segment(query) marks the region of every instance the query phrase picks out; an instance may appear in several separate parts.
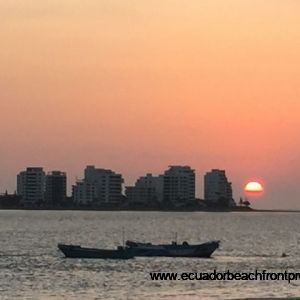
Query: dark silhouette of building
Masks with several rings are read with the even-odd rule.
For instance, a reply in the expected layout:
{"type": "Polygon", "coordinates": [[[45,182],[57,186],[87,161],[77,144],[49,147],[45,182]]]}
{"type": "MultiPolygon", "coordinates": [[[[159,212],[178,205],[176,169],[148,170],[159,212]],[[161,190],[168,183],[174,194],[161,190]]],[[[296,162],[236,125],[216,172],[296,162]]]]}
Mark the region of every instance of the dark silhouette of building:
{"type": "Polygon", "coordinates": [[[215,205],[219,205],[225,207],[235,206],[235,203],[233,199],[231,182],[229,182],[226,176],[225,170],[213,169],[211,171],[206,173],[204,177],[204,197],[208,204],[215,205]]]}
{"type": "Polygon", "coordinates": [[[163,186],[164,204],[170,205],[178,207],[188,205],[194,201],[195,201],[195,171],[188,166],[170,166],[169,169],[164,172],[164,182],[163,186]]]}
{"type": "Polygon", "coordinates": [[[67,178],[67,177],[65,172],[57,171],[51,171],[53,172],[49,172],[46,176],[46,185],[45,196],[45,200],[48,205],[55,206],[64,206],[66,201],[67,178]]]}

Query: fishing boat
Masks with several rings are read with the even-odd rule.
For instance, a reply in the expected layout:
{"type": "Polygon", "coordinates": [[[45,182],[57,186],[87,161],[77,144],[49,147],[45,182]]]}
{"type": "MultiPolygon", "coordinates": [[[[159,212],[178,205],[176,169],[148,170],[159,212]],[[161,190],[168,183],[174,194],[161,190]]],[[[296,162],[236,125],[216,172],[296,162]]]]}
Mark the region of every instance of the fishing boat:
{"type": "Polygon", "coordinates": [[[132,254],[131,249],[122,247],[121,246],[116,249],[104,249],[90,248],[82,247],[79,245],[72,245],[58,244],[59,249],[66,257],[71,258],[79,258],[102,259],[130,259],[134,257],[133,252],[132,254]]]}
{"type": "Polygon", "coordinates": [[[159,244],[157,245],[149,243],[143,243],[131,241],[127,240],[126,243],[127,250],[129,248],[134,256],[153,256],[176,257],[190,257],[207,258],[211,257],[212,253],[219,247],[221,241],[212,241],[200,244],[196,244],[192,245],[188,244],[186,241],[181,244],[177,244],[177,242],[173,242],[170,244],[159,244]]]}

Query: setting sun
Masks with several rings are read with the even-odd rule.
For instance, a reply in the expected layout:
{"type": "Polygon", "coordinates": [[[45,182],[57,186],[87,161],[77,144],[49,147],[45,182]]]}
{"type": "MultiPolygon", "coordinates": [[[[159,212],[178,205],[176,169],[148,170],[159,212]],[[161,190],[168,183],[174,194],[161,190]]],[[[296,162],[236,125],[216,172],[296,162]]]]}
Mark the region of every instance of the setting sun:
{"type": "Polygon", "coordinates": [[[261,183],[254,181],[252,181],[247,183],[244,189],[247,194],[252,195],[261,195],[262,192],[263,194],[264,189],[261,183]]]}

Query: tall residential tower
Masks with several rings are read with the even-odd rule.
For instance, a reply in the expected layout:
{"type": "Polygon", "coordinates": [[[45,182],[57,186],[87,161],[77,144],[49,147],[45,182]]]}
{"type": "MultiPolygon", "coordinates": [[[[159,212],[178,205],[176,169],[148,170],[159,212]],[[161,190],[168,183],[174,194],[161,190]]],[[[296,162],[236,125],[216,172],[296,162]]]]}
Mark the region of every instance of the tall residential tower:
{"type": "Polygon", "coordinates": [[[57,171],[51,171],[53,172],[49,172],[46,176],[45,200],[47,204],[55,206],[59,206],[64,205],[66,199],[67,181],[66,173],[65,172],[57,171]]]}
{"type": "Polygon", "coordinates": [[[76,185],[73,186],[73,198],[75,203],[82,204],[115,204],[120,202],[122,198],[122,189],[123,179],[121,174],[118,174],[110,170],[100,168],[96,168],[93,166],[86,166],[84,174],[84,179],[80,181],[77,181],[76,185]]]}
{"type": "Polygon", "coordinates": [[[45,181],[45,173],[41,167],[28,167],[25,171],[21,171],[17,176],[17,194],[22,197],[22,203],[26,206],[30,206],[39,204],[44,201],[45,181]]]}
{"type": "Polygon", "coordinates": [[[188,166],[170,166],[169,169],[164,172],[164,183],[163,187],[164,195],[164,202],[169,205],[180,206],[188,204],[195,200],[195,171],[188,166]]]}
{"type": "Polygon", "coordinates": [[[204,177],[204,199],[207,201],[211,201],[215,203],[222,201],[228,202],[228,206],[232,206],[236,204],[235,203],[233,199],[232,191],[231,182],[229,182],[226,176],[225,170],[213,169],[211,171],[206,173],[204,177]]]}

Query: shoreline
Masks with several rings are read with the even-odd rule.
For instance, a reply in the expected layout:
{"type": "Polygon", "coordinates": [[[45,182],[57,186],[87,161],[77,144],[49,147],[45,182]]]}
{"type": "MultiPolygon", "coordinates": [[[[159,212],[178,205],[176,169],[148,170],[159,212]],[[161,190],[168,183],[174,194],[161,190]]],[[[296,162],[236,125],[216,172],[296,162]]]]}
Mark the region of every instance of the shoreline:
{"type": "Polygon", "coordinates": [[[226,209],[201,209],[203,210],[197,209],[162,209],[148,208],[140,209],[142,208],[137,209],[133,208],[80,208],[73,207],[67,208],[61,208],[55,207],[51,208],[27,207],[29,208],[13,207],[0,207],[0,210],[13,210],[36,211],[97,211],[116,212],[120,212],[124,211],[131,212],[210,212],[215,213],[226,212],[230,213],[235,212],[245,212],[249,213],[253,212],[282,213],[300,213],[300,210],[276,209],[258,209],[248,208],[226,209]]]}

